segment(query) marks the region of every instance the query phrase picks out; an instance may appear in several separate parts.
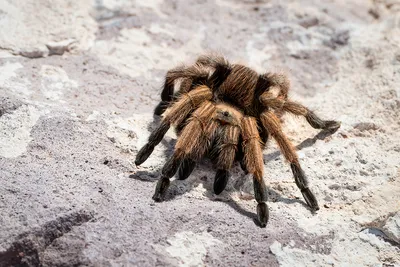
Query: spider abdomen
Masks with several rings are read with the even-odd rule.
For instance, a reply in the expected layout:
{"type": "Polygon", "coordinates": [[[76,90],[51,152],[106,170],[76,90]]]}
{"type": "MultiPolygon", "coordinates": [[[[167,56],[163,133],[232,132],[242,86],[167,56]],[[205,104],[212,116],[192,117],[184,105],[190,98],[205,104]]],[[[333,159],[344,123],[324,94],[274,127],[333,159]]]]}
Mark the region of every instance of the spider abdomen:
{"type": "Polygon", "coordinates": [[[257,82],[258,78],[258,74],[253,70],[247,67],[240,65],[233,65],[230,73],[225,80],[221,85],[218,90],[219,94],[226,98],[233,100],[239,107],[244,108],[251,106],[253,101],[255,89],[257,82]]]}

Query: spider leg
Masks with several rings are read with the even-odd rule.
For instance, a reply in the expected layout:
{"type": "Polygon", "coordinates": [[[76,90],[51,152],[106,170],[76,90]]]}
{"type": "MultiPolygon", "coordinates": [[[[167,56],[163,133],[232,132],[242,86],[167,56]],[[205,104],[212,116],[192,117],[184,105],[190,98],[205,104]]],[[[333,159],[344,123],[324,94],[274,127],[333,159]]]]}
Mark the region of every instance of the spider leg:
{"type": "Polygon", "coordinates": [[[237,145],[239,140],[240,130],[240,126],[230,125],[219,127],[216,145],[216,149],[219,151],[216,165],[218,169],[215,178],[213,188],[216,195],[220,194],[225,188],[229,179],[230,175],[228,170],[232,168],[237,152],[237,145]]]}
{"type": "Polygon", "coordinates": [[[188,67],[184,66],[180,66],[175,68],[168,71],[166,75],[164,84],[163,89],[161,93],[161,102],[157,106],[154,111],[154,115],[162,115],[172,102],[174,98],[174,90],[175,80],[182,79],[178,93],[178,95],[181,93],[187,93],[190,89],[194,80],[199,79],[206,79],[209,74],[207,69],[203,68],[198,64],[196,64],[188,67]]]}
{"type": "Polygon", "coordinates": [[[188,178],[194,169],[196,165],[196,162],[189,158],[185,159],[184,159],[181,164],[178,171],[178,179],[180,180],[184,180],[188,178]]]}
{"type": "Polygon", "coordinates": [[[292,114],[305,117],[307,121],[313,128],[318,129],[323,129],[335,131],[340,127],[340,122],[335,121],[331,120],[323,120],[318,117],[315,113],[311,111],[306,107],[296,102],[288,100],[283,99],[279,97],[275,97],[272,92],[266,92],[261,95],[260,100],[263,105],[277,110],[292,113],[292,114]]]}
{"type": "Polygon", "coordinates": [[[253,182],[254,188],[255,198],[258,203],[257,208],[257,214],[259,223],[261,227],[265,227],[267,223],[269,218],[269,214],[268,207],[266,203],[267,199],[267,194],[266,187],[265,183],[263,179],[263,156],[261,147],[262,145],[257,127],[257,121],[255,118],[246,116],[242,120],[242,131],[243,141],[242,143],[244,155],[244,163],[248,172],[253,175],[253,182]]]}
{"type": "MultiPolygon", "coordinates": [[[[236,159],[240,164],[241,169],[242,169],[245,174],[248,174],[248,171],[246,165],[244,161],[244,154],[242,146],[239,146],[238,149],[238,151],[236,155],[236,159]]],[[[240,136],[239,139],[239,143],[242,144],[243,142],[242,136],[240,136]]]]}
{"type": "Polygon", "coordinates": [[[202,66],[210,68],[212,71],[212,73],[208,80],[209,85],[215,90],[223,83],[232,70],[232,67],[230,63],[222,56],[214,54],[210,54],[208,55],[203,55],[198,58],[196,62],[196,64],[202,65],[202,66]]]}
{"type": "Polygon", "coordinates": [[[283,110],[291,113],[297,115],[304,116],[309,124],[313,127],[313,128],[318,129],[337,130],[340,126],[340,122],[335,121],[331,120],[323,120],[319,118],[316,114],[304,106],[298,103],[291,101],[286,101],[283,106],[283,110]]]}
{"type": "Polygon", "coordinates": [[[282,73],[267,73],[262,76],[268,81],[270,88],[270,92],[272,88],[273,89],[276,89],[278,93],[277,97],[278,96],[287,99],[290,86],[290,81],[286,75],[282,73]]]}
{"type": "Polygon", "coordinates": [[[199,86],[188,93],[181,95],[177,102],[174,103],[167,114],[166,114],[161,123],[151,134],[148,140],[148,143],[142,147],[136,156],[135,162],[136,166],[142,164],[150,155],[153,151],[155,146],[160,143],[162,139],[170,127],[171,124],[180,124],[187,116],[191,112],[199,106],[203,102],[212,98],[212,93],[210,89],[206,86],[199,86]]]}
{"type": "Polygon", "coordinates": [[[165,79],[163,87],[161,94],[161,101],[157,106],[154,111],[155,116],[156,115],[162,115],[168,107],[169,103],[173,100],[174,90],[174,84],[175,80],[179,78],[179,74],[183,72],[185,68],[182,66],[180,66],[175,68],[168,71],[165,77],[165,79]]]}
{"type": "Polygon", "coordinates": [[[136,156],[135,161],[135,165],[137,166],[141,165],[144,161],[146,161],[153,151],[155,147],[155,146],[159,144],[170,127],[170,123],[166,121],[162,121],[160,125],[151,133],[148,139],[148,141],[139,151],[136,156]]]}
{"type": "Polygon", "coordinates": [[[194,162],[196,160],[200,159],[205,153],[211,144],[211,140],[217,126],[216,122],[209,119],[215,111],[215,107],[210,101],[205,101],[199,108],[195,110],[188,124],[183,130],[175,146],[174,154],[168,160],[161,171],[162,175],[157,184],[153,199],[160,202],[163,198],[170,183],[170,178],[174,176],[177,171],[179,166],[183,164],[184,161],[188,159],[194,162]]]}
{"type": "Polygon", "coordinates": [[[205,54],[207,55],[203,55],[199,56],[196,62],[198,64],[205,65],[203,66],[208,66],[214,68],[218,65],[230,65],[227,59],[226,60],[223,56],[216,54],[205,54]]]}
{"type": "Polygon", "coordinates": [[[174,155],[168,159],[163,168],[161,172],[162,174],[160,178],[157,183],[155,192],[152,198],[157,202],[158,202],[162,201],[167,190],[170,184],[170,178],[174,176],[182,160],[174,155]]]}
{"type": "Polygon", "coordinates": [[[222,169],[218,169],[215,176],[214,180],[213,189],[215,194],[218,195],[224,190],[230,177],[230,174],[228,170],[222,169]]]}
{"type": "Polygon", "coordinates": [[[301,191],[304,198],[305,198],[306,202],[311,209],[315,210],[319,209],[318,203],[314,195],[310,190],[308,186],[308,182],[306,177],[303,171],[300,166],[297,155],[294,148],[290,142],[286,137],[282,131],[280,123],[278,117],[271,111],[266,111],[261,114],[261,121],[264,128],[273,136],[277,143],[285,158],[289,161],[295,180],[296,184],[301,191]]]}

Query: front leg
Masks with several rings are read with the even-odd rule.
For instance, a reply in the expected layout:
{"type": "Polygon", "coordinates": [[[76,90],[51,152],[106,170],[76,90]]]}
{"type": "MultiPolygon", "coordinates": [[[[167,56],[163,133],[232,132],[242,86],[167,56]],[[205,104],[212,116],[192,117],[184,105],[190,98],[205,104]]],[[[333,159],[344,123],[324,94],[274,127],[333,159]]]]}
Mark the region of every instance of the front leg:
{"type": "Polygon", "coordinates": [[[180,165],[178,173],[178,179],[180,180],[184,180],[188,178],[194,169],[196,165],[196,162],[191,159],[188,158],[188,159],[183,160],[181,164],[180,165]]]}
{"type": "Polygon", "coordinates": [[[152,198],[157,202],[161,202],[163,200],[168,188],[170,184],[170,178],[174,176],[182,160],[174,155],[166,162],[162,170],[162,175],[160,179],[158,181],[155,192],[152,198]]]}
{"type": "Polygon", "coordinates": [[[168,159],[162,170],[162,174],[157,184],[153,199],[158,202],[162,201],[170,184],[170,178],[174,176],[180,166],[182,166],[183,162],[191,162],[191,164],[203,157],[210,145],[210,138],[213,134],[217,126],[215,122],[208,119],[214,114],[215,107],[211,102],[205,101],[192,115],[193,118],[183,130],[176,143],[174,153],[171,158],[168,159]],[[207,119],[209,123],[206,123],[207,119]]]}
{"type": "Polygon", "coordinates": [[[163,119],[159,127],[158,127],[153,131],[144,147],[141,148],[136,157],[135,162],[137,166],[142,164],[152,153],[156,145],[158,145],[172,124],[177,125],[181,124],[187,117],[190,113],[206,101],[212,99],[212,94],[211,89],[206,86],[199,86],[195,88],[195,89],[188,93],[181,95],[177,102],[175,102],[163,119]]]}
{"type": "Polygon", "coordinates": [[[220,126],[217,137],[216,135],[215,149],[218,153],[217,159],[217,163],[216,163],[218,170],[215,176],[214,185],[213,189],[215,194],[220,194],[225,188],[227,184],[228,180],[230,176],[229,171],[234,163],[237,152],[237,147],[239,139],[240,131],[240,127],[237,125],[228,125],[226,126],[220,126]]]}
{"type": "Polygon", "coordinates": [[[244,117],[242,121],[242,131],[243,141],[242,143],[244,155],[244,163],[248,172],[252,174],[253,176],[254,192],[255,198],[258,204],[257,207],[257,214],[259,223],[261,227],[265,227],[268,222],[269,214],[268,207],[266,203],[267,199],[267,194],[266,187],[265,183],[263,179],[263,159],[261,147],[261,142],[259,134],[257,127],[257,122],[255,118],[249,117],[244,117]]]}
{"type": "Polygon", "coordinates": [[[160,125],[152,132],[149,138],[147,143],[140,149],[136,156],[135,163],[136,167],[140,165],[150,156],[154,149],[156,145],[160,143],[162,139],[170,127],[170,123],[166,122],[167,121],[162,121],[160,125]]]}

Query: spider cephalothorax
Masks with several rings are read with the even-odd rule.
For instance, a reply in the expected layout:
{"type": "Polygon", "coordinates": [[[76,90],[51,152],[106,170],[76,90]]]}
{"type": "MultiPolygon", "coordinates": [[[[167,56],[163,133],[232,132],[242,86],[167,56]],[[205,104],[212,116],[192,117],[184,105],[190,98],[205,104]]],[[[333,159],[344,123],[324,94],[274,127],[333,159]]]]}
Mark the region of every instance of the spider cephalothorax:
{"type": "Polygon", "coordinates": [[[149,157],[155,147],[161,140],[171,125],[175,126],[179,135],[173,155],[167,161],[162,170],[153,199],[161,202],[170,182],[170,178],[178,171],[178,179],[186,179],[194,169],[196,162],[208,155],[214,162],[217,170],[214,182],[214,191],[217,195],[225,189],[229,175],[229,171],[236,161],[240,162],[243,170],[253,175],[255,198],[258,203],[257,214],[261,226],[265,226],[268,220],[267,196],[265,184],[263,180],[263,162],[262,151],[270,135],[275,139],[285,158],[290,164],[297,185],[300,189],[307,203],[312,210],[319,210],[317,200],[309,188],[307,180],[302,170],[295,150],[282,131],[279,117],[286,112],[305,117],[311,126],[318,129],[326,129],[334,131],[340,127],[340,123],[333,121],[323,121],[307,108],[288,99],[289,81],[284,74],[268,73],[259,75],[253,70],[243,65],[231,64],[221,56],[200,56],[194,65],[186,67],[182,66],[168,71],[161,96],[162,100],[155,110],[155,115],[165,114],[158,128],[153,131],[149,138],[147,143],[137,154],[135,164],[140,165],[149,157]],[[175,84],[180,89],[174,91],[175,84]]]}

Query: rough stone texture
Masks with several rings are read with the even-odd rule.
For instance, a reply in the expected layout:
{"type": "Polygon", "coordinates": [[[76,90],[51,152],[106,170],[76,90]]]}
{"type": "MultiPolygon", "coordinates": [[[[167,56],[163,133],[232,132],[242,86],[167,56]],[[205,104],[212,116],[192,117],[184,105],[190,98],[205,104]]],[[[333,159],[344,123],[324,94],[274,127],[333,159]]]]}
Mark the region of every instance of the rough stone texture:
{"type": "Polygon", "coordinates": [[[182,1],[130,1],[126,0],[58,1],[39,0],[23,1],[2,0],[0,7],[0,266],[344,266],[400,266],[399,216],[400,201],[400,3],[396,1],[310,1],[236,1],[232,0],[182,1]],[[303,103],[325,118],[337,118],[343,125],[335,134],[324,139],[301,118],[286,117],[285,131],[297,146],[302,165],[320,202],[321,209],[315,216],[308,210],[276,145],[272,141],[265,152],[265,178],[269,186],[270,221],[266,229],[261,229],[254,223],[256,203],[252,196],[252,182],[236,165],[226,191],[218,197],[212,193],[214,171],[208,160],[200,163],[189,179],[183,182],[173,181],[166,202],[154,203],[151,199],[160,168],[171,153],[176,138],[171,131],[143,166],[136,168],[133,163],[135,155],[159,121],[151,113],[159,100],[160,88],[166,71],[180,62],[192,63],[196,56],[207,51],[220,51],[233,62],[243,62],[260,71],[286,71],[292,80],[292,98],[303,103]]]}

